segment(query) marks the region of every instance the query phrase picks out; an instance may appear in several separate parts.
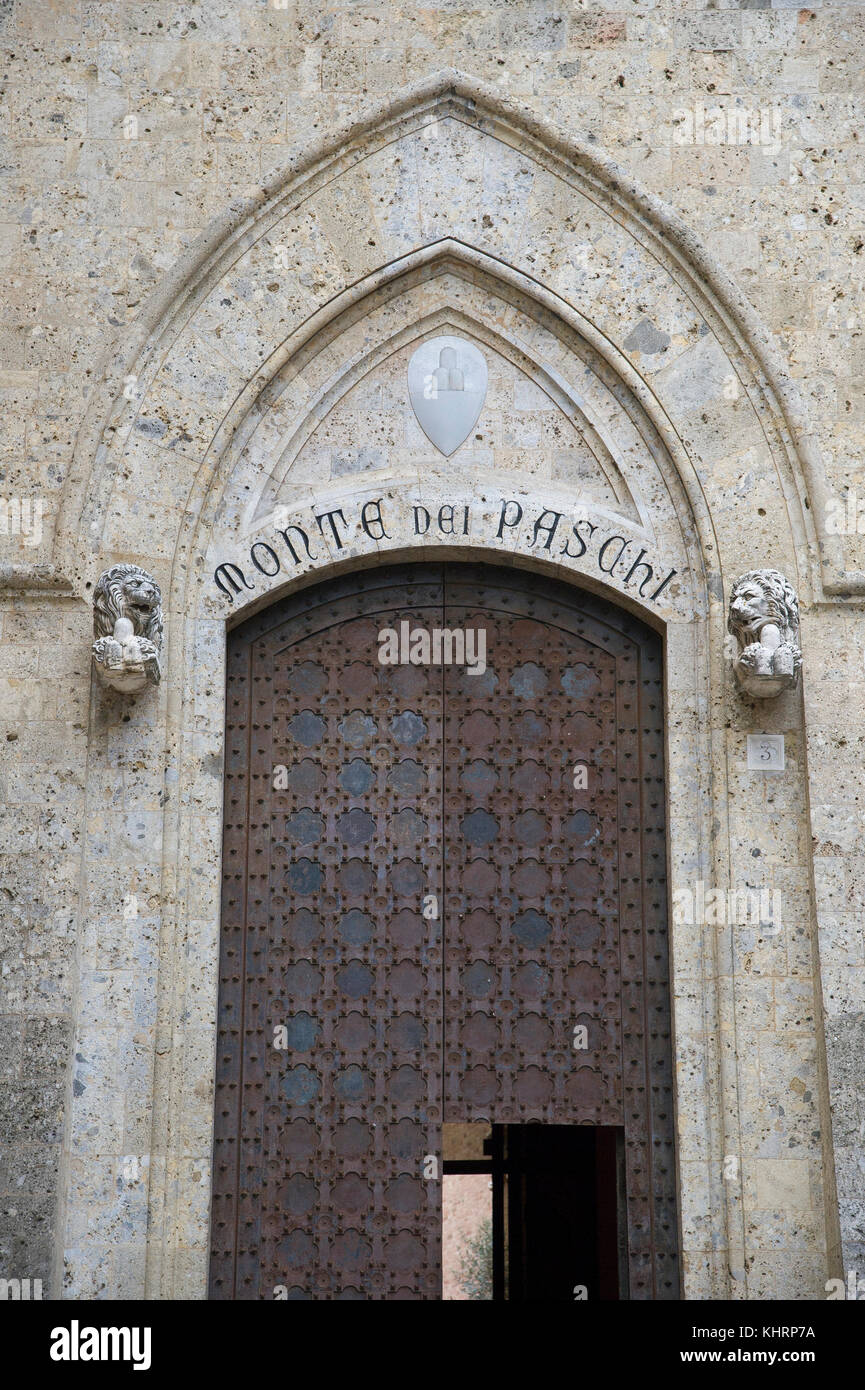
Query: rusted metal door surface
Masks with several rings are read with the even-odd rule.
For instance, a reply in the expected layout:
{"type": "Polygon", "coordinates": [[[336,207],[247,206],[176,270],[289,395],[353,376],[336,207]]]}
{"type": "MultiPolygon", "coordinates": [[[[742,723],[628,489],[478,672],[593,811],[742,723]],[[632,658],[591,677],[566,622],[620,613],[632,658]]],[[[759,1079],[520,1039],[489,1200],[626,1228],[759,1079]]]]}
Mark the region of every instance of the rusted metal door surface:
{"type": "Polygon", "coordinates": [[[236,629],[229,641],[222,930],[212,1219],[211,1296],[219,1298],[428,1299],[440,1297],[440,1184],[435,1175],[443,1120],[623,1125],[626,1138],[630,1298],[678,1298],[677,1239],[664,844],[663,719],[660,640],[636,620],[586,593],[516,572],[464,565],[416,565],[355,574],[289,597],[236,629]],[[486,666],[379,663],[379,633],[401,626],[484,633],[486,666]]]}

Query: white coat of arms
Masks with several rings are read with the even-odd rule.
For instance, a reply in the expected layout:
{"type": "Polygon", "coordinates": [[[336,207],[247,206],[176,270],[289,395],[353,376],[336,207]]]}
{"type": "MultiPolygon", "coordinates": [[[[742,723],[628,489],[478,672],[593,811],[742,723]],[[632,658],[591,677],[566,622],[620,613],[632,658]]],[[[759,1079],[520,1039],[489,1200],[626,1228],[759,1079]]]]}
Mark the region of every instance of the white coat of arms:
{"type": "Polygon", "coordinates": [[[440,336],[423,343],[411,357],[408,367],[408,387],[411,404],[420,426],[433,445],[447,457],[453,454],[467,438],[480,416],[488,385],[488,370],[483,355],[469,342],[453,336],[440,336]]]}

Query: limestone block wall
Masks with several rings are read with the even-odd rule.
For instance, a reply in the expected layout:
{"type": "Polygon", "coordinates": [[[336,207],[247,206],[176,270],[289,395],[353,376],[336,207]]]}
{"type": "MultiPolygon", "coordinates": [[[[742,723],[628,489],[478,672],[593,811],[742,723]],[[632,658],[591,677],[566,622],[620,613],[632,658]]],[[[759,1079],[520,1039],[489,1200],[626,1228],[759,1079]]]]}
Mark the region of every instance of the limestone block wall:
{"type": "MultiPolygon", "coordinates": [[[[644,2],[607,11],[549,1],[435,5],[290,3],[279,9],[260,0],[182,5],[160,0],[138,5],[75,0],[64,5],[15,4],[5,16],[3,399],[10,423],[4,441],[8,492],[42,497],[49,521],[37,555],[50,548],[52,503],[61,487],[83,399],[117,327],[128,322],[194,237],[237,196],[279,170],[298,139],[320,135],[370,100],[450,65],[464,71],[610,153],[639,183],[663,196],[731,271],[784,348],[803,387],[836,495],[851,485],[865,503],[860,457],[862,359],[858,313],[865,261],[861,238],[861,161],[856,137],[862,97],[858,78],[865,14],[859,4],[722,8],[644,2]],[[764,141],[711,144],[719,128],[697,111],[767,113],[764,141]]],[[[862,568],[861,532],[851,538],[851,568],[862,568]]]]}
{"type": "Polygon", "coordinates": [[[86,775],[89,690],[89,613],[70,597],[36,592],[9,598],[0,620],[3,673],[0,697],[2,740],[2,868],[0,874],[0,1015],[2,1071],[0,1090],[0,1203],[3,1215],[0,1260],[7,1277],[41,1279],[47,1297],[57,1238],[56,1205],[67,1090],[70,1086],[77,958],[80,924],[78,892],[81,856],[87,832],[81,812],[86,775]]]}
{"type": "MultiPolygon", "coordinates": [[[[604,10],[567,0],[356,4],[125,0],[17,1],[1,18],[5,112],[0,133],[0,392],[5,426],[0,441],[0,689],[3,813],[0,978],[6,1113],[2,1118],[0,1276],[43,1278],[46,1294],[61,1294],[68,1177],[104,1232],[104,1261],[89,1251],[68,1287],[87,1297],[142,1287],[141,1211],[147,1175],[142,1133],[161,1101],[152,1070],[153,1003],[135,990],[154,974],[165,886],[152,867],[157,819],[172,791],[146,719],[126,731],[123,710],[91,700],[89,578],[61,573],[69,536],[56,535],[61,499],[88,405],[118,342],[207,224],[283,170],[297,149],[404,87],[451,66],[617,160],[628,179],[664,199],[734,278],[771,332],[803,395],[803,441],[822,453],[828,497],[815,500],[853,580],[816,596],[803,621],[805,724],[786,710],[791,776],[758,807],[744,793],[760,842],[736,845],[740,865],[760,847],[804,925],[779,948],[741,939],[726,966],[739,980],[726,1045],[752,1031],[764,1040],[739,1068],[751,1154],[765,1166],[744,1176],[749,1219],[786,1229],[751,1288],[772,1296],[810,1296],[820,1287],[825,1251],[846,1269],[865,1265],[863,1045],[865,1018],[862,822],[865,738],[862,598],[865,545],[863,298],[862,59],[865,4],[708,8],[647,0],[604,10]],[[106,1113],[93,1069],[108,1066],[119,1020],[133,1041],[114,1067],[116,1110],[106,1113]],[[781,1107],[802,1150],[783,1151],[767,1115],[781,1107]],[[89,1164],[110,1124],[110,1169],[89,1164]],[[802,1227],[802,1265],[789,1255],[789,1228],[802,1227]],[[80,1127],[67,1124],[71,1102],[82,1105],[80,1127]],[[103,869],[98,892],[84,858],[103,869]],[[74,1023],[89,1047],[71,1050],[74,1023]],[[835,1173],[842,1221],[833,1225],[835,1173]],[[134,895],[136,918],[116,915],[134,895]]],[[[176,541],[165,516],[188,501],[162,480],[164,451],[197,460],[258,364],[255,313],[240,294],[215,298],[207,331],[176,349],[170,436],[145,405],[136,438],[153,476],[144,494],[128,453],[112,497],[113,518],[91,543],[94,564],[104,544],[130,545],[167,587],[176,541]]],[[[316,225],[296,221],[298,305],[322,303],[352,275],[406,250],[405,187],[381,179],[372,232],[358,210],[367,193],[351,185],[316,225]]],[[[534,218],[526,268],[567,288],[606,256],[615,271],[602,282],[611,334],[626,272],[613,233],[587,239],[586,264],[560,257],[563,239],[575,237],[572,206],[527,189],[513,169],[493,176],[485,246],[507,259],[534,218]]],[[[757,526],[770,553],[789,502],[770,481],[761,443],[738,470],[715,446],[718,416],[700,381],[716,369],[697,355],[677,386],[686,443],[706,457],[705,488],[725,494],[726,524],[750,554],[757,526]]],[[[543,476],[566,484],[596,467],[581,439],[551,438],[536,397],[510,365],[493,384],[498,434],[478,442],[465,471],[523,469],[530,454],[543,476]]],[[[391,466],[386,446],[352,442],[387,403],[387,375],[374,402],[353,399],[292,457],[297,483],[391,466]]],[[[634,317],[620,335],[645,371],[675,379],[686,327],[634,317]]],[[[718,755],[739,766],[745,714],[737,701],[712,709],[718,755]]],[[[699,1209],[685,1214],[708,1268],[728,1259],[699,1209]]],[[[441,159],[433,176],[440,188],[460,178],[461,161],[441,159]]],[[[224,520],[252,528],[235,497],[224,520]]],[[[89,1233],[71,1223],[66,1249],[89,1233]]]]}

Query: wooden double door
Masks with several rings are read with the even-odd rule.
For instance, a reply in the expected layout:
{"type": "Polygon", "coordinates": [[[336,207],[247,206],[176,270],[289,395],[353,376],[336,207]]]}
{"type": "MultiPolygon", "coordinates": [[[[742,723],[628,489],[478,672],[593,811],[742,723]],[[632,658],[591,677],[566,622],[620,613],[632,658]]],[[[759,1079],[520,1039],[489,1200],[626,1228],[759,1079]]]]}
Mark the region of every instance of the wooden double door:
{"type": "MultiPolygon", "coordinates": [[[[666,917],[662,663],[659,638],[634,617],[580,590],[515,570],[458,564],[423,564],[363,571],[295,593],[230,633],[227,677],[222,927],[213,1166],[210,1296],[231,1299],[435,1299],[441,1297],[442,1125],[591,1126],[621,1135],[625,1269],[620,1297],[651,1299],[679,1297],[670,1012],[666,917]]],[[[596,1194],[575,1180],[573,1200],[591,1221],[596,1194]]]]}

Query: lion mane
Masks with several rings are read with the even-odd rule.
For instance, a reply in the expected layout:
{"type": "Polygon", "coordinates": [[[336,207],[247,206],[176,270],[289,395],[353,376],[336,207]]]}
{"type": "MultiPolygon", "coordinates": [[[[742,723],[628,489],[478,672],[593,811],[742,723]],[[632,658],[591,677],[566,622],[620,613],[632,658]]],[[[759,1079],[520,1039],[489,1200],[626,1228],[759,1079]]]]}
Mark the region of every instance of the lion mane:
{"type": "Polygon", "coordinates": [[[98,638],[112,635],[118,618],[124,617],[132,620],[134,635],[149,639],[158,649],[161,645],[163,629],[163,620],[160,589],[153,577],[133,564],[119,563],[107,570],[99,579],[94,592],[94,636],[98,638]],[[155,594],[155,600],[144,619],[130,601],[131,582],[132,578],[145,581],[151,585],[155,594]]]}
{"type": "MultiPolygon", "coordinates": [[[[731,606],[735,601],[742,587],[749,583],[757,584],[764,596],[772,619],[776,622],[785,638],[791,637],[797,631],[799,620],[799,607],[796,593],[783,575],[778,570],[768,569],[760,571],[750,571],[741,576],[734,587],[731,597],[731,606]]],[[[742,630],[742,623],[734,617],[731,611],[728,621],[728,631],[737,636],[742,630]]]]}

